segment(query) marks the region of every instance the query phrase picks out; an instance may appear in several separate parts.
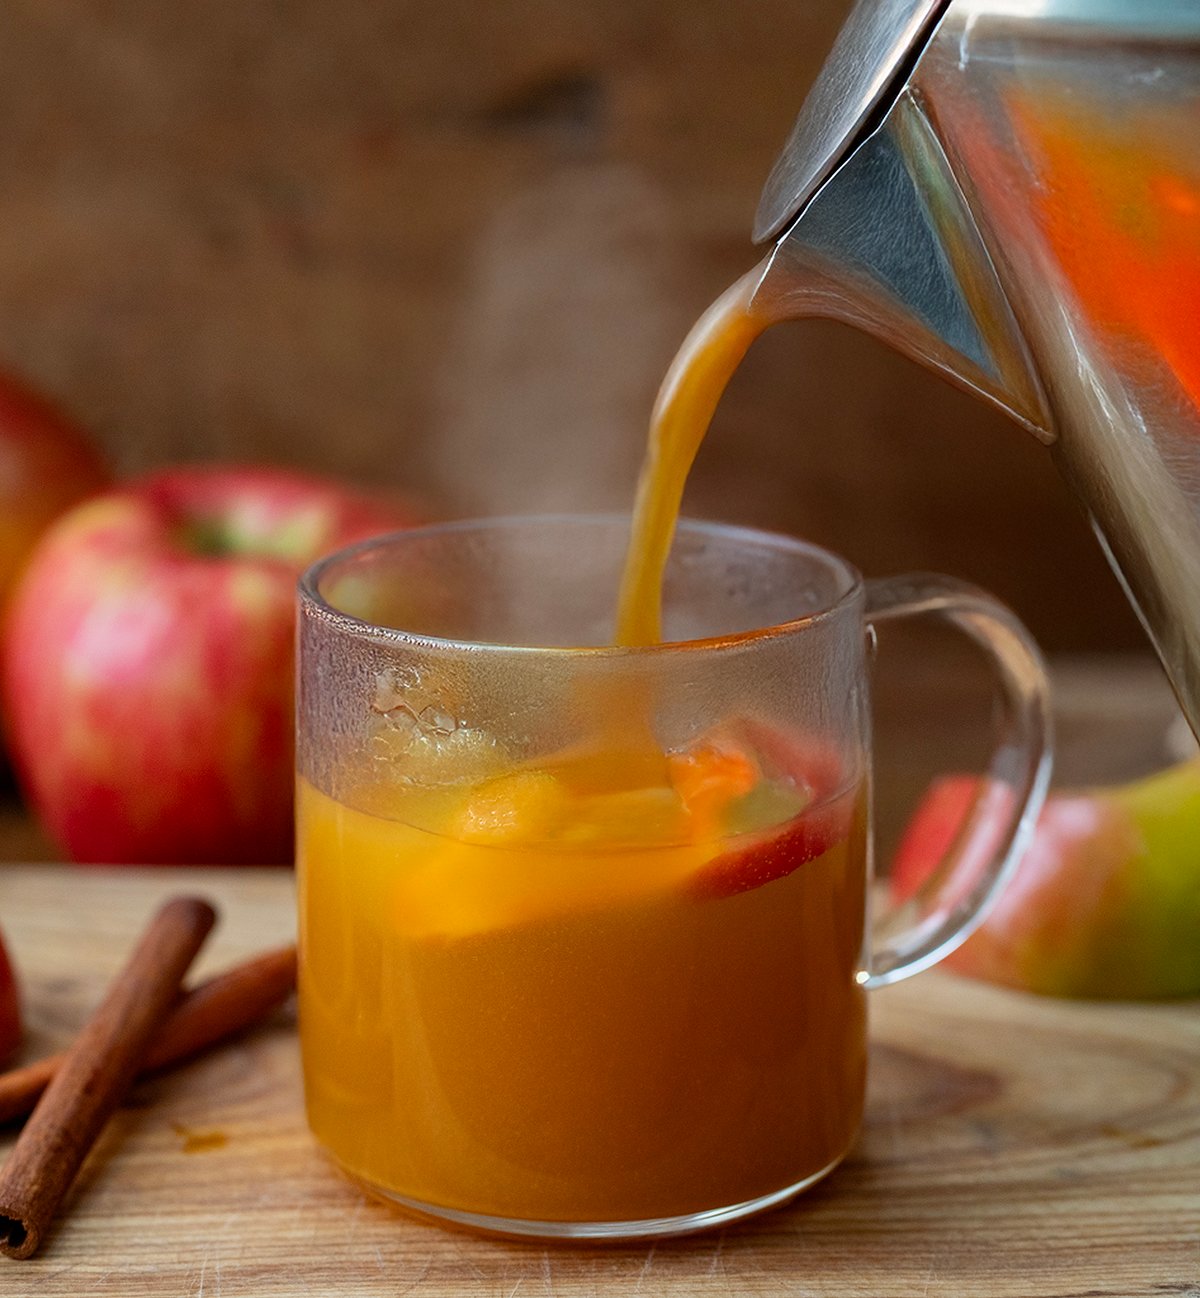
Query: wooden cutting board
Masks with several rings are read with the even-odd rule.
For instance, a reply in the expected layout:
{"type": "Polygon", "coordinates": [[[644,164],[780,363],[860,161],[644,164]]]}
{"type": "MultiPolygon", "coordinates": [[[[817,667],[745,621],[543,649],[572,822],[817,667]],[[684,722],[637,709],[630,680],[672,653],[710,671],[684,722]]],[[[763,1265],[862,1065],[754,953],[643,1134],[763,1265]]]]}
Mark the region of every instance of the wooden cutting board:
{"type": "MultiPolygon", "coordinates": [[[[86,1166],[66,1215],[42,1255],[29,1263],[0,1262],[0,1295],[208,1298],[397,1295],[794,1295],[809,1298],[975,1298],[1200,1296],[1200,1004],[1130,1006],[1053,1002],[930,973],[873,996],[873,1078],[866,1129],[850,1159],[831,1179],[787,1208],[718,1234],[639,1247],[546,1247],[487,1240],[418,1222],[363,1196],[317,1151],[305,1128],[293,1021],[288,1014],[234,1045],[138,1087],[86,1166]]],[[[173,891],[198,891],[217,900],[224,919],[197,971],[207,972],[292,936],[292,878],[284,871],[96,871],[44,866],[0,868],[0,917],[24,979],[30,1057],[66,1041],[96,1000],[156,902],[173,891]]]]}

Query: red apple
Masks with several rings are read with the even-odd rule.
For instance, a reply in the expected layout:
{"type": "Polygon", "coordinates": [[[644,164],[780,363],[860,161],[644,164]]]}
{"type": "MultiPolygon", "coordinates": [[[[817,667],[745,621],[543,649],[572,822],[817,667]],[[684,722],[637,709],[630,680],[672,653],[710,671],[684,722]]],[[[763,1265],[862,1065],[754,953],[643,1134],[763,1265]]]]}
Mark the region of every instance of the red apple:
{"type": "Polygon", "coordinates": [[[20,1042],[22,1031],[15,973],[2,940],[0,940],[0,1064],[4,1063],[13,1053],[20,1042]]]}
{"type": "Polygon", "coordinates": [[[751,890],[786,876],[826,852],[852,834],[859,795],[857,788],[846,789],[845,763],[834,746],[816,737],[796,735],[751,719],[742,719],[724,728],[767,766],[770,778],[782,778],[809,794],[809,805],[786,824],[754,836],[710,860],[688,880],[688,892],[697,897],[720,898],[751,890]]]}
{"type": "Polygon", "coordinates": [[[0,619],[22,570],[42,532],[65,510],[108,485],[108,473],[82,431],[63,412],[14,377],[0,372],[0,619]]]}
{"type": "MultiPolygon", "coordinates": [[[[964,974],[1046,994],[1098,998],[1147,998],[1200,994],[1200,762],[1192,761],[1124,787],[1053,793],[1044,804],[1029,848],[981,927],[945,961],[964,974]]],[[[911,896],[956,837],[979,784],[974,777],[954,776],[935,782],[916,811],[895,854],[889,883],[897,901],[911,896]]]]}
{"type": "Polygon", "coordinates": [[[697,897],[716,898],[734,895],[754,889],[784,877],[826,852],[850,835],[854,822],[855,795],[852,791],[820,804],[798,816],[787,825],[708,861],[689,881],[688,892],[697,897]]]}
{"type": "Polygon", "coordinates": [[[321,554],[346,543],[413,523],[412,510],[368,493],[294,472],[245,466],[195,467],[160,471],[80,506],[55,524],[39,546],[12,601],[9,633],[0,669],[15,764],[26,792],[60,846],[77,861],[140,863],[265,863],[291,860],[294,587],[298,573],[321,554]]]}

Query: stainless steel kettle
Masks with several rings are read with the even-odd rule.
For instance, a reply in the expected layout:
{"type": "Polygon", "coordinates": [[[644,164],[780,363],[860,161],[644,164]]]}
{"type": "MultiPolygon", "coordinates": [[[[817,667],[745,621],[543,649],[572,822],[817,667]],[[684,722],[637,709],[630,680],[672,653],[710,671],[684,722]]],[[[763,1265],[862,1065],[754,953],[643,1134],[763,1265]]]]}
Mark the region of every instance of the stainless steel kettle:
{"type": "Polygon", "coordinates": [[[1100,538],[1166,667],[1194,729],[1200,725],[1200,2],[1195,0],[858,0],[762,194],[755,238],[776,241],[755,301],[778,316],[829,316],[858,325],[1000,407],[1049,445],[1060,469],[1091,515],[1100,538]]]}

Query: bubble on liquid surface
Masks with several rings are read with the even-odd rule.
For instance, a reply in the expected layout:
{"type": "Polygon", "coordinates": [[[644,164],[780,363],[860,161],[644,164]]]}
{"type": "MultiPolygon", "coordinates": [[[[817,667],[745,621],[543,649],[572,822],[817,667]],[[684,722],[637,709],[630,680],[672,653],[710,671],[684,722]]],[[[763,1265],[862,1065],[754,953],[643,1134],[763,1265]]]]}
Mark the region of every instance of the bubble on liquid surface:
{"type": "Polygon", "coordinates": [[[393,667],[376,674],[375,692],[371,710],[384,716],[397,709],[412,711],[412,697],[421,689],[421,677],[419,671],[410,667],[393,667]]]}
{"type": "Polygon", "coordinates": [[[381,672],[376,680],[368,750],[380,776],[408,784],[433,785],[480,781],[495,774],[513,761],[510,752],[493,734],[469,724],[425,686],[418,671],[401,667],[381,672]]]}

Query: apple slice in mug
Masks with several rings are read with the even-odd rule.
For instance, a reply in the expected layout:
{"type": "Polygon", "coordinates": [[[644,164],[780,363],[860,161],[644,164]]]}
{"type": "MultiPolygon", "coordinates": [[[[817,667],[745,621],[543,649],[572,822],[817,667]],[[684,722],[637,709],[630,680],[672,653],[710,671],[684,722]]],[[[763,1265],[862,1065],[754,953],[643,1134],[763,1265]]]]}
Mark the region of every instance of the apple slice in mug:
{"type": "Polygon", "coordinates": [[[848,838],[854,826],[859,791],[842,778],[843,762],[825,743],[741,722],[716,728],[686,747],[665,754],[652,745],[630,762],[630,753],[603,745],[578,747],[511,768],[479,783],[423,787],[407,782],[361,788],[352,800],[361,810],[342,807],[315,791],[306,791],[314,824],[334,824],[340,851],[380,864],[380,911],[411,937],[447,940],[676,898],[707,902],[755,889],[786,876],[848,838]]]}
{"type": "Polygon", "coordinates": [[[832,744],[811,736],[796,735],[759,721],[746,719],[722,728],[747,754],[753,754],[758,774],[751,789],[728,805],[725,813],[727,830],[745,826],[745,839],[710,860],[687,881],[689,894],[710,899],[731,896],[772,883],[822,855],[851,835],[860,798],[858,786],[850,780],[845,761],[832,744]],[[755,834],[753,827],[766,824],[772,827],[755,834]]]}

